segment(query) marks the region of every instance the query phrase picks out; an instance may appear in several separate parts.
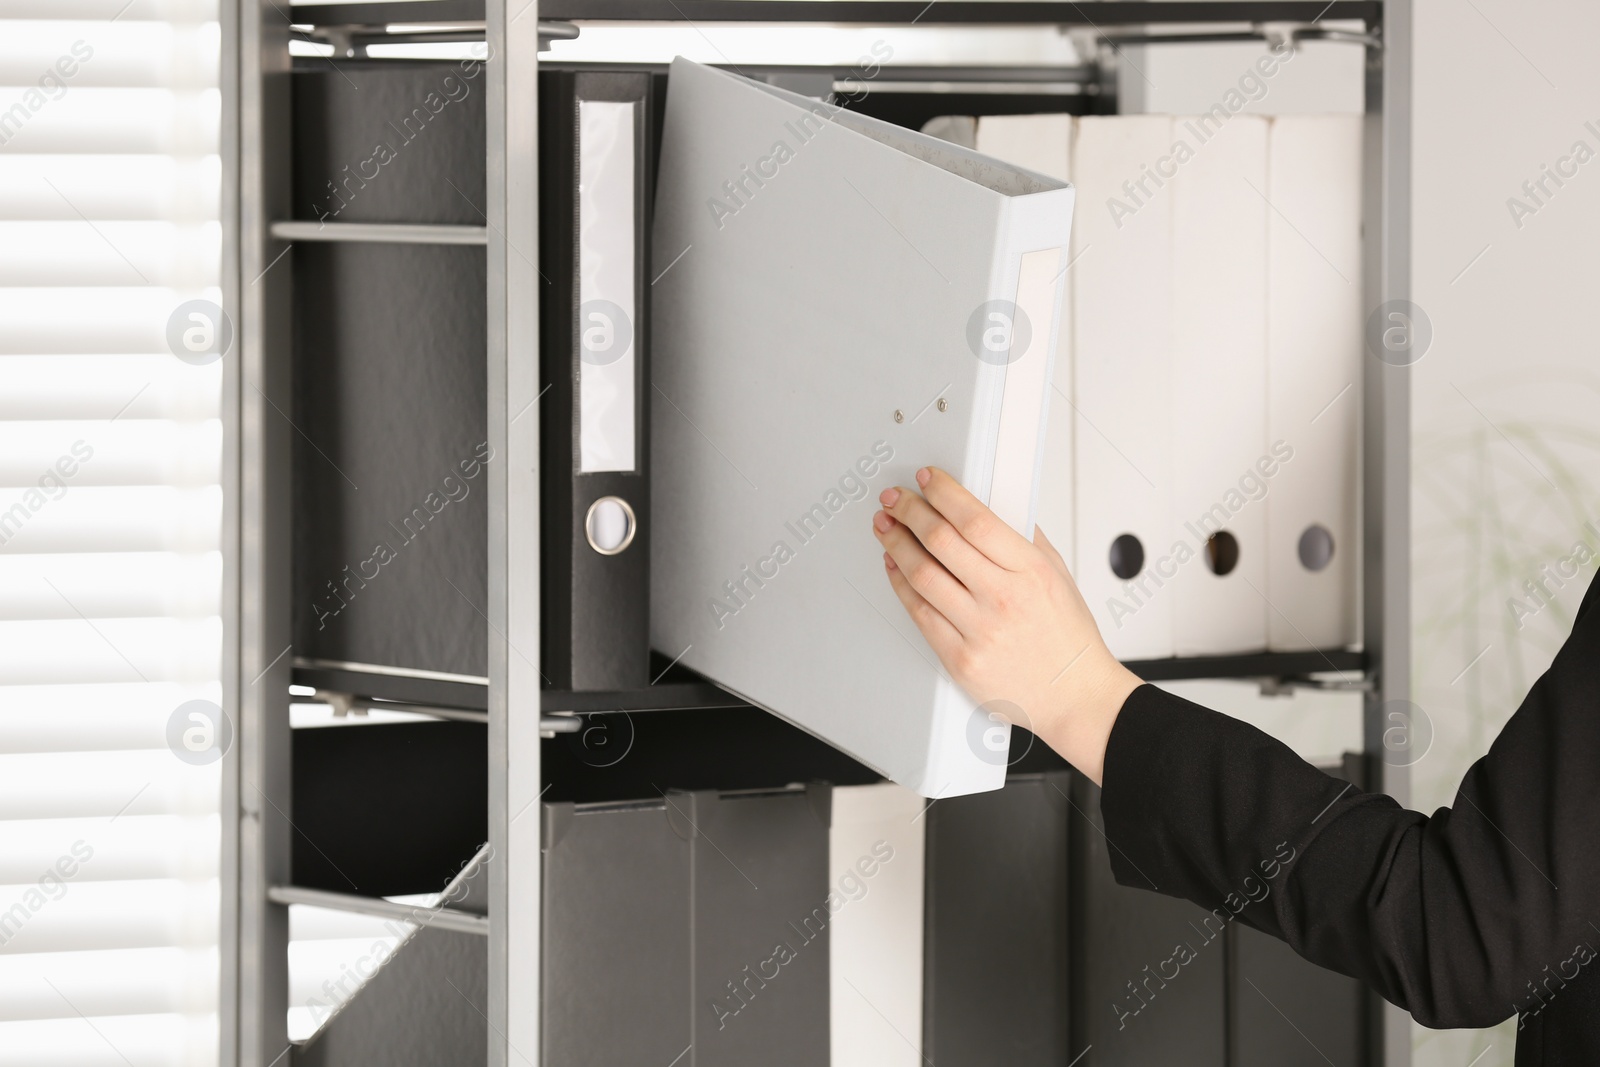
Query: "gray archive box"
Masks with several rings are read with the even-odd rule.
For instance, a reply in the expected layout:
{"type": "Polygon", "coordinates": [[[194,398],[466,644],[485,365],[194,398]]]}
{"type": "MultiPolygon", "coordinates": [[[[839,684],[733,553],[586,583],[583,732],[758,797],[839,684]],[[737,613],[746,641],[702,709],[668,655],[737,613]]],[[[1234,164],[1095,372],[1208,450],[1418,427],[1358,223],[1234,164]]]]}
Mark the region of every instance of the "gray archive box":
{"type": "Polygon", "coordinates": [[[300,60],[293,74],[293,188],[291,210],[296,219],[338,223],[355,222],[483,225],[486,206],[486,81],[482,63],[434,61],[341,60],[336,68],[324,59],[300,60]]]}
{"type": "Polygon", "coordinates": [[[435,1067],[446,1064],[470,1067],[488,1062],[488,1030],[483,1013],[488,1009],[488,938],[478,934],[425,927],[407,940],[307,1046],[296,1046],[290,1062],[301,1067],[435,1067]]]}
{"type": "MultiPolygon", "coordinates": [[[[488,674],[488,529],[487,260],[483,247],[298,241],[285,253],[294,275],[293,405],[266,417],[292,420],[294,507],[294,658],[366,667],[364,695],[427,701],[439,699],[406,669],[480,678],[488,674]]],[[[485,202],[485,83],[481,63],[354,61],[333,69],[321,60],[298,66],[293,76],[292,215],[304,222],[482,225],[485,202]]],[[[469,685],[455,700],[480,701],[480,687],[469,685]]]]}
{"type": "Polygon", "coordinates": [[[1237,923],[1232,944],[1230,1025],[1232,1033],[1230,1067],[1325,1067],[1330,1062],[1341,1067],[1359,1067],[1367,1062],[1364,1045],[1366,991],[1359,981],[1309,963],[1277,938],[1237,923]]]}
{"type": "Polygon", "coordinates": [[[1070,1048],[1068,990],[1070,771],[1012,776],[1000,791],[939,800],[927,810],[923,1054],[941,1067],[1062,1067],[1077,1053],[1070,1048]]]}
{"type": "Polygon", "coordinates": [[[295,656],[325,661],[480,676],[487,675],[487,466],[493,455],[487,443],[487,380],[484,361],[486,261],[481,247],[308,243],[294,247],[296,279],[294,449],[295,505],[295,656]]]}
{"type": "Polygon", "coordinates": [[[672,793],[659,800],[611,804],[545,804],[543,1067],[627,1067],[655,1063],[685,1067],[828,1067],[829,1005],[827,931],[829,786],[817,785],[756,794],[672,793]]]}
{"type": "MultiPolygon", "coordinates": [[[[1108,857],[1117,844],[1104,837],[1098,789],[1080,778],[1073,798],[1084,814],[1074,826],[1074,1042],[1080,1047],[1093,1044],[1092,1062],[1103,1067],[1140,1067],[1152,1063],[1181,1063],[1198,1067],[1308,1067],[1330,1063],[1351,1067],[1367,1062],[1364,1049],[1367,995],[1358,981],[1309,963],[1280,940],[1232,918],[1229,922],[1197,905],[1152,891],[1114,883],[1108,857]]],[[[1329,772],[1361,784],[1360,757],[1348,757],[1343,767],[1329,772]]]]}
{"type": "MultiPolygon", "coordinates": [[[[1341,1067],[1358,1067],[1366,1062],[1367,1008],[1376,1001],[1358,980],[1320,967],[1298,955],[1281,940],[1241,924],[1233,924],[1229,973],[1230,1067],[1322,1067],[1330,1062],[1341,1067]]],[[[1339,766],[1322,766],[1328,773],[1365,789],[1365,756],[1347,753],[1339,766]]]]}
{"type": "Polygon", "coordinates": [[[691,843],[687,823],[669,818],[666,804],[658,800],[615,805],[549,803],[544,806],[543,1063],[546,1067],[621,1067],[628,1064],[671,1063],[691,1043],[689,1014],[691,843]]]}
{"type": "Polygon", "coordinates": [[[829,1060],[829,839],[831,786],[815,785],[776,793],[727,794],[693,793],[695,902],[695,1067],[827,1067],[829,1060]]]}
{"type": "Polygon", "coordinates": [[[1227,1049],[1226,1016],[1228,930],[1197,905],[1148,890],[1118,885],[1111,874],[1109,852],[1117,846],[1105,836],[1100,813],[1100,790],[1085,779],[1074,779],[1074,796],[1080,825],[1074,827],[1074,933],[1074,1042],[1092,1046],[1095,1067],[1145,1067],[1150,1064],[1181,1063],[1188,1067],[1225,1067],[1227,1049]],[[1193,956],[1169,982],[1160,973],[1179,945],[1189,946],[1193,956]]]}

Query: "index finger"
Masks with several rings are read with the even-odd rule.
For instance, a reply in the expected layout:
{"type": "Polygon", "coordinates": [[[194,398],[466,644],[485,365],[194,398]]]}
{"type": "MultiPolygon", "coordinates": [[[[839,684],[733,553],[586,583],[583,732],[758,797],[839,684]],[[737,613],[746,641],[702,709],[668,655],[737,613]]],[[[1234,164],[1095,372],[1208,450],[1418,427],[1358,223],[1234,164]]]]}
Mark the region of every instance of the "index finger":
{"type": "Polygon", "coordinates": [[[917,472],[917,480],[926,500],[944,516],[963,536],[967,541],[997,565],[1012,571],[1022,570],[1029,562],[1032,544],[1004,522],[948,473],[936,467],[924,467],[917,472]]]}

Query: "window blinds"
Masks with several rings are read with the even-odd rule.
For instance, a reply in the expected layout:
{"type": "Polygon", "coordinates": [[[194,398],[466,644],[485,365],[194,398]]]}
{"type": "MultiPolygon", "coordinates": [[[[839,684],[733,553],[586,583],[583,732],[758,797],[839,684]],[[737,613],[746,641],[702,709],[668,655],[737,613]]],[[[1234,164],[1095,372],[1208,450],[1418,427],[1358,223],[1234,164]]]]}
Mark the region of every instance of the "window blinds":
{"type": "Polygon", "coordinates": [[[178,360],[167,341],[171,312],[187,300],[220,301],[218,27],[215,0],[8,0],[0,9],[0,1065],[211,1064],[217,1059],[218,762],[180,758],[168,740],[174,712],[189,700],[220,702],[221,363],[178,360]]]}

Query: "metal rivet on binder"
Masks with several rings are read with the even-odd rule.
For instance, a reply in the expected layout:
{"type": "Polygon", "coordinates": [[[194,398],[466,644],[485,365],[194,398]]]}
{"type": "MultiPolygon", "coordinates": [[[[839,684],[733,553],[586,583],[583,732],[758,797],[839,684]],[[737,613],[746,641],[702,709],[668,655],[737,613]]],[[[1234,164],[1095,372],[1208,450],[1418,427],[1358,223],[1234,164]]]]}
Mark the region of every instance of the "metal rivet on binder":
{"type": "Polygon", "coordinates": [[[895,423],[903,423],[904,419],[903,413],[900,409],[896,409],[893,416],[895,423]]]}
{"type": "Polygon", "coordinates": [[[944,398],[940,398],[937,402],[937,410],[940,412],[945,412],[948,408],[948,401],[944,398]]]}

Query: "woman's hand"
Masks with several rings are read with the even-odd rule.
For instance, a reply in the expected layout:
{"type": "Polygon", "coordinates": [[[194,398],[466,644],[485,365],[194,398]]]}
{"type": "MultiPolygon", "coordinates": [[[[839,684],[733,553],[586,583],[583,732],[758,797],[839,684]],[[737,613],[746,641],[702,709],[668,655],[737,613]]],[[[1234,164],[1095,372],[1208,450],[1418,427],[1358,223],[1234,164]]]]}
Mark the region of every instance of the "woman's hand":
{"type": "Polygon", "coordinates": [[[888,578],[910,616],[956,682],[979,704],[989,704],[1015,724],[1027,727],[1098,785],[1101,779],[1106,744],[1118,712],[1140,680],[1112,657],[1063,560],[1040,530],[1031,544],[1004,523],[946,472],[926,467],[916,473],[923,494],[895,486],[879,495],[884,509],[874,515],[874,531],[884,547],[888,578]]]}

